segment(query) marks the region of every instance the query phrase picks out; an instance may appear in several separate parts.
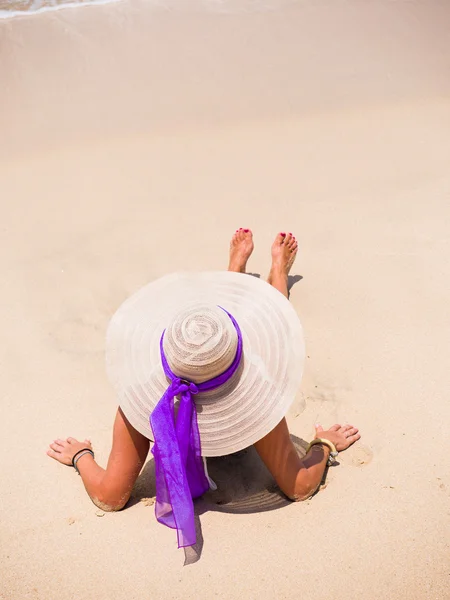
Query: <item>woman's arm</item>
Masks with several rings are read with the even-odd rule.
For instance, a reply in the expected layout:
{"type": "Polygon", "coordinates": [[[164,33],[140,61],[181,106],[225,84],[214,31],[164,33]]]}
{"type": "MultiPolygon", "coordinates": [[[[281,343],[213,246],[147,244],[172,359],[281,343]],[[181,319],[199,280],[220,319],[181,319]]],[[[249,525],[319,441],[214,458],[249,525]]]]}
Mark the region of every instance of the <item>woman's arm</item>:
{"type": "MultiPolygon", "coordinates": [[[[300,458],[290,436],[285,418],[267,435],[255,444],[256,450],[282,491],[292,500],[304,500],[310,497],[318,488],[323,476],[330,451],[328,447],[320,444],[314,445],[303,459],[300,458]]],[[[339,451],[346,449],[360,437],[357,429],[350,425],[343,426],[335,425],[325,432],[320,425],[316,427],[316,437],[326,438],[333,442],[339,451]]]]}
{"type": "MultiPolygon", "coordinates": [[[[100,467],[89,453],[82,455],[77,462],[77,467],[88,494],[96,506],[106,511],[113,511],[122,509],[130,497],[133,486],[147,457],[149,449],[149,440],[133,428],[119,407],[115,420],[113,432],[113,443],[106,470],[100,467]]],[[[73,456],[83,448],[92,448],[89,441],[80,442],[71,437],[66,440],[55,440],[47,454],[53,458],[64,464],[71,465],[73,456]]]]}

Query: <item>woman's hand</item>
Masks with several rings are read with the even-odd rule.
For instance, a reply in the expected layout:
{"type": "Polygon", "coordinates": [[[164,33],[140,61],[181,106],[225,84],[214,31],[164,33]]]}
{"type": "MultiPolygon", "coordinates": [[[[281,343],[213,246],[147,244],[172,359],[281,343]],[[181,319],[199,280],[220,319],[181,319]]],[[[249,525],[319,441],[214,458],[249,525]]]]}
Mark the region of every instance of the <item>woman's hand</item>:
{"type": "Polygon", "coordinates": [[[59,462],[72,467],[72,460],[75,454],[81,450],[87,448],[92,450],[92,446],[90,440],[84,440],[84,442],[80,442],[70,436],[66,441],[59,439],[56,440],[50,445],[50,449],[47,451],[47,455],[53,458],[59,462]]]}
{"type": "Polygon", "coordinates": [[[323,438],[329,440],[335,445],[336,449],[340,452],[346,449],[355,442],[361,438],[357,428],[351,425],[346,425],[342,426],[338,424],[333,425],[329,430],[324,430],[320,424],[315,425],[316,433],[315,438],[323,438]]]}

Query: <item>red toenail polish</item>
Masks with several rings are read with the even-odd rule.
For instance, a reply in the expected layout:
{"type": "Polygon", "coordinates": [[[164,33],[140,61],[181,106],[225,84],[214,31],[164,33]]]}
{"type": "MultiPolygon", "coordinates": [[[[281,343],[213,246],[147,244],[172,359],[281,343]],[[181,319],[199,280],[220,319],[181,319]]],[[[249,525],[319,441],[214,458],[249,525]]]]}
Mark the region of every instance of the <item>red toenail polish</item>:
{"type": "Polygon", "coordinates": [[[284,237],[286,236],[286,233],[281,233],[280,235],[284,237]]]}
{"type": "Polygon", "coordinates": [[[249,232],[249,229],[244,229],[244,232],[249,232]]]}

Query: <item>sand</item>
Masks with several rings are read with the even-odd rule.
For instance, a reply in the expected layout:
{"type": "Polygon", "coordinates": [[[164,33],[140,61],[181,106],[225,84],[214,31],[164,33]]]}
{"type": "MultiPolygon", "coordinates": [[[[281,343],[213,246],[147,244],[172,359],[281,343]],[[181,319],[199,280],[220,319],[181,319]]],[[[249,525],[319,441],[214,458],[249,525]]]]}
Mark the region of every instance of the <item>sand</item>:
{"type": "Polygon", "coordinates": [[[449,312],[450,84],[449,5],[445,1],[325,1],[273,3],[270,11],[168,10],[137,2],[69,9],[0,22],[0,132],[2,389],[0,431],[1,512],[0,596],[1,600],[212,599],[260,598],[438,600],[449,598],[450,478],[448,375],[449,312]],[[213,464],[221,489],[219,494],[197,504],[204,547],[199,561],[185,568],[173,532],[157,524],[153,515],[152,463],[147,463],[128,509],[105,515],[90,502],[76,473],[45,456],[48,443],[59,436],[91,437],[100,463],[106,465],[116,404],[104,370],[104,334],[109,319],[122,300],[149,280],[173,270],[226,268],[229,236],[239,225],[253,228],[256,246],[249,268],[266,276],[272,239],[278,230],[294,231],[302,242],[291,297],[305,328],[308,355],[302,387],[287,419],[300,445],[312,437],[314,423],[352,422],[361,428],[362,441],[340,456],[340,466],[330,470],[326,488],[307,503],[284,503],[252,452],[213,464]]]}

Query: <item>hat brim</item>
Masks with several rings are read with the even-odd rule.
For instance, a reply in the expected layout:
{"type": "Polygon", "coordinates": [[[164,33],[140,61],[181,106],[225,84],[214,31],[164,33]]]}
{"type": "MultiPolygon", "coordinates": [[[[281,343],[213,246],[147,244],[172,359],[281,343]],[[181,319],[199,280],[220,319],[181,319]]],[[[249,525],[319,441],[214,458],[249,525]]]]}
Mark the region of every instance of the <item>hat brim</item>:
{"type": "Polygon", "coordinates": [[[106,348],[107,373],[117,393],[120,406],[132,426],[149,439],[153,439],[149,417],[168,385],[161,363],[159,343],[163,331],[177,313],[192,304],[212,304],[220,306],[232,314],[239,324],[243,339],[243,359],[241,368],[231,380],[216,390],[196,395],[195,400],[203,456],[221,456],[236,452],[251,445],[266,435],[281,421],[295,397],[301,380],[305,353],[302,328],[298,317],[289,301],[275,288],[255,277],[232,272],[203,272],[199,273],[175,273],[151,282],[124,302],[112,318],[107,331],[106,348]]]}

